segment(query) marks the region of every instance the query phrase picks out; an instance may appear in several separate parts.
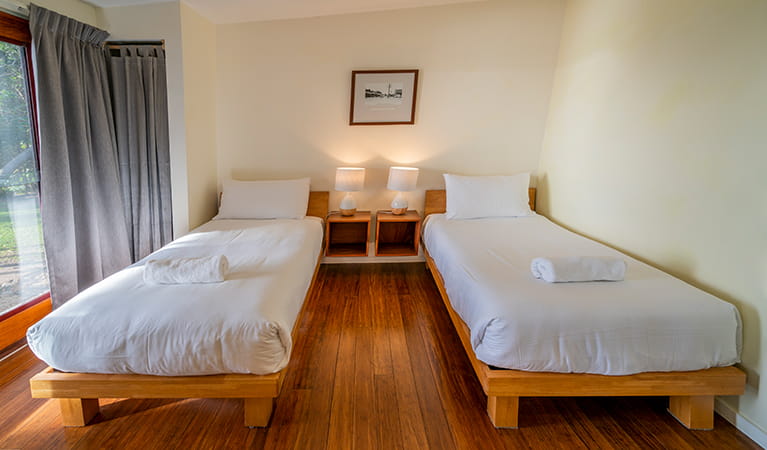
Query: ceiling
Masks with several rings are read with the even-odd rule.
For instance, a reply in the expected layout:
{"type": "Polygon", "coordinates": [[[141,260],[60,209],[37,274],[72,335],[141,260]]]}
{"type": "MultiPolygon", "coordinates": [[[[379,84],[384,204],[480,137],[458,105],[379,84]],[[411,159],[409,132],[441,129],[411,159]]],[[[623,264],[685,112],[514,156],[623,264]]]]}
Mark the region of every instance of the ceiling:
{"type": "MultiPolygon", "coordinates": [[[[182,2],[190,6],[202,15],[217,24],[284,19],[299,18],[388,10],[479,1],[485,0],[182,0],[182,2]]],[[[85,0],[90,3],[100,7],[128,6],[167,2],[170,0],[85,0]]]]}

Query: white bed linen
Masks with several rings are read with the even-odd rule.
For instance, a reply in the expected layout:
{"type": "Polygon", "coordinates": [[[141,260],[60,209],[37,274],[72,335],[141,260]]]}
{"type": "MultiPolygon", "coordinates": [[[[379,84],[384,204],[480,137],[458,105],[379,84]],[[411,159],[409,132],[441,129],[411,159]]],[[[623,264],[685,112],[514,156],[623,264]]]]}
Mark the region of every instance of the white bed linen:
{"type": "Polygon", "coordinates": [[[321,219],[309,217],[304,219],[258,220],[216,220],[207,223],[171,243],[139,262],[113,275],[84,291],[29,329],[27,336],[30,347],[38,357],[56,369],[69,372],[144,374],[172,376],[230,373],[269,374],[280,370],[288,364],[292,345],[291,332],[310,284],[321,248],[323,229],[321,219]],[[226,281],[220,283],[163,285],[147,284],[142,277],[144,261],[149,258],[182,258],[208,256],[213,254],[225,254],[230,265],[226,281]]]}
{"type": "Polygon", "coordinates": [[[471,330],[471,343],[478,359],[493,366],[518,370],[619,375],[653,371],[684,371],[731,365],[739,361],[741,328],[739,313],[734,306],[615,250],[566,230],[541,216],[463,220],[447,220],[443,214],[430,215],[424,227],[424,242],[442,277],[453,307],[471,330]],[[530,270],[531,259],[541,256],[584,256],[622,257],[627,263],[625,280],[617,282],[549,283],[534,278],[530,270]]]}

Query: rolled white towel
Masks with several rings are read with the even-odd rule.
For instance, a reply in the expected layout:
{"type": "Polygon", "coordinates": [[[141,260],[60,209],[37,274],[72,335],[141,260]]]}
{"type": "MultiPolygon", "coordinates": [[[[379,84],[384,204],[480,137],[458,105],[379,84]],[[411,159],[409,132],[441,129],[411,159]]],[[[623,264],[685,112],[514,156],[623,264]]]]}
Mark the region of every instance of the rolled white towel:
{"type": "Polygon", "coordinates": [[[148,260],[145,264],[143,278],[146,283],[158,284],[215,283],[225,281],[229,266],[226,256],[222,255],[215,256],[191,258],[157,259],[148,260]]]}
{"type": "Polygon", "coordinates": [[[531,267],[532,274],[536,277],[550,283],[563,282],[606,281],[620,281],[624,279],[626,267],[625,261],[619,258],[607,257],[592,257],[581,256],[577,257],[539,257],[532,260],[531,267]]]}

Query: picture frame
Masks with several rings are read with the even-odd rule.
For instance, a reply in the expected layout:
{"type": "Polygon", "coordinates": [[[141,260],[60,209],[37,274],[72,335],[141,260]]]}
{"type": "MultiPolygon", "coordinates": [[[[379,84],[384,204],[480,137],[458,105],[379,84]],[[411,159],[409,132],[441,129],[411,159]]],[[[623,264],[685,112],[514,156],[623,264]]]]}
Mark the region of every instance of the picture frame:
{"type": "Polygon", "coordinates": [[[419,72],[416,68],[407,70],[358,70],[352,71],[349,125],[391,125],[414,124],[419,72]]]}

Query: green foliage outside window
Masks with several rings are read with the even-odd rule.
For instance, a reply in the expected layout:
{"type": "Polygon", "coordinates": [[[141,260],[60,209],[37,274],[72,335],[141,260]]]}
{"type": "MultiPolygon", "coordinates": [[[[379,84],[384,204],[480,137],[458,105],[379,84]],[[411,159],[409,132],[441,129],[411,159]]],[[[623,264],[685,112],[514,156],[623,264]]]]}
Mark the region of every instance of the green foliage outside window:
{"type": "Polygon", "coordinates": [[[27,87],[26,56],[24,47],[0,41],[0,314],[49,290],[42,239],[38,192],[38,174],[32,130],[30,103],[27,87]]]}
{"type": "Polygon", "coordinates": [[[26,62],[22,47],[0,41],[0,191],[10,192],[22,194],[35,192],[37,188],[38,174],[35,164],[31,125],[29,117],[27,91],[25,85],[25,75],[22,70],[26,62]]]}

